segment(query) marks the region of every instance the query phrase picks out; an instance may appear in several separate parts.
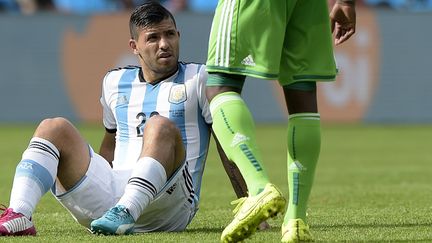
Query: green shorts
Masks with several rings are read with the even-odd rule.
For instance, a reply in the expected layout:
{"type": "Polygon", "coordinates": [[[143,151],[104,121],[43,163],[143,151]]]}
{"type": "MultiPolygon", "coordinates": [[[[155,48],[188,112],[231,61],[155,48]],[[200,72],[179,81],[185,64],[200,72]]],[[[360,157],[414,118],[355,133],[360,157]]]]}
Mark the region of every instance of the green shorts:
{"type": "Polygon", "coordinates": [[[213,21],[209,42],[207,65],[207,71],[243,75],[266,79],[278,79],[282,86],[299,81],[333,81],[337,72],[334,57],[327,0],[219,0],[213,21]]]}

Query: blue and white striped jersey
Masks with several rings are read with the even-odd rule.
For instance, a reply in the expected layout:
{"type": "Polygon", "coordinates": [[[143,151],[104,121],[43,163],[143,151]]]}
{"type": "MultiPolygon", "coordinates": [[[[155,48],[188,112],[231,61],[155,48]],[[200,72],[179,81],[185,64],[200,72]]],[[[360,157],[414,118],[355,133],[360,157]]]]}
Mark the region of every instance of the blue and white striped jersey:
{"type": "Polygon", "coordinates": [[[108,129],[116,129],[116,145],[113,164],[114,169],[130,169],[139,157],[142,146],[143,129],[147,119],[156,113],[168,118],[176,124],[180,130],[186,150],[186,157],[193,180],[195,192],[199,199],[200,186],[209,144],[211,117],[207,100],[205,94],[205,84],[207,77],[204,65],[179,63],[178,71],[170,77],[155,84],[146,83],[143,77],[141,68],[137,66],[130,66],[110,71],[106,75],[103,82],[101,102],[103,109],[103,124],[108,129]]]}

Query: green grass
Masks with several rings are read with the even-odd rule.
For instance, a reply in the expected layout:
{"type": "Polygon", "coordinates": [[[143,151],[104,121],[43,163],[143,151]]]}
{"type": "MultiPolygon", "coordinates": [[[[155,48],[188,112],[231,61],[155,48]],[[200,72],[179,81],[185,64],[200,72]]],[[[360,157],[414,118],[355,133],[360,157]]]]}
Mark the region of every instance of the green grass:
{"type": "MultiPolygon", "coordinates": [[[[432,242],[432,126],[390,126],[324,125],[323,130],[323,144],[314,187],[310,200],[309,221],[317,242],[333,242],[337,241],[352,242],[378,242],[417,241],[432,242]]],[[[36,241],[51,242],[121,242],[218,242],[223,227],[228,224],[231,218],[231,208],[229,204],[235,197],[212,144],[204,175],[200,210],[187,231],[179,233],[155,233],[116,237],[95,236],[89,233],[75,222],[50,193],[43,197],[34,214],[34,219],[38,232],[38,237],[12,238],[1,238],[0,242],[32,242],[36,241]]],[[[34,125],[9,126],[4,124],[0,129],[1,138],[0,155],[0,202],[5,204],[9,203],[9,195],[15,167],[33,132],[34,125]]],[[[285,126],[265,126],[258,126],[259,145],[262,149],[266,167],[273,182],[287,193],[286,177],[285,126]]],[[[255,234],[248,242],[279,242],[282,217],[269,221],[272,230],[255,234]]],[[[102,135],[102,128],[95,126],[80,126],[79,128],[92,146],[97,149],[102,135]]]]}

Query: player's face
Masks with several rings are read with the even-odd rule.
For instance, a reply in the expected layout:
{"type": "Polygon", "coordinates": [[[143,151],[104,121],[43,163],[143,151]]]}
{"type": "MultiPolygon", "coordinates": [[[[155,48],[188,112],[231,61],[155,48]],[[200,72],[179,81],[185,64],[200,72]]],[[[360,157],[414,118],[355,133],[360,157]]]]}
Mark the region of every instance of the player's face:
{"type": "Polygon", "coordinates": [[[138,40],[130,40],[130,45],[134,51],[135,54],[139,56],[140,62],[143,69],[144,78],[145,78],[147,82],[154,82],[166,78],[174,73],[177,69],[177,64],[179,56],[179,34],[171,18],[167,18],[159,23],[142,29],[139,33],[138,40]]]}

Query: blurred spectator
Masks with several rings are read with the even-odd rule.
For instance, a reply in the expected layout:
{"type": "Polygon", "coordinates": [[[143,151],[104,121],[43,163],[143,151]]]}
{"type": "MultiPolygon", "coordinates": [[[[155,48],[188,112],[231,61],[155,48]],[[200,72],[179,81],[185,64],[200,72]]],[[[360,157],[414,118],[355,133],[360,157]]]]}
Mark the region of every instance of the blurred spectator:
{"type": "Polygon", "coordinates": [[[38,10],[46,11],[50,11],[55,10],[55,8],[54,4],[52,0],[34,0],[36,1],[38,10]]]}
{"type": "Polygon", "coordinates": [[[53,0],[54,5],[58,11],[65,13],[78,14],[101,13],[103,12],[106,13],[117,11],[121,8],[121,2],[114,0],[53,0]]]}
{"type": "Polygon", "coordinates": [[[364,0],[364,1],[367,5],[378,6],[386,6],[391,7],[396,9],[400,9],[406,6],[408,2],[407,0],[364,0]]]}
{"type": "Polygon", "coordinates": [[[52,1],[53,0],[16,0],[16,3],[19,5],[19,9],[21,13],[26,14],[34,14],[35,12],[44,11],[49,11],[54,9],[54,5],[52,1]]]}
{"type": "MultiPolygon", "coordinates": [[[[150,0],[0,0],[0,12],[20,12],[24,14],[32,14],[38,11],[54,10],[62,13],[77,14],[109,13],[124,10],[130,10],[150,0]]],[[[173,12],[177,12],[185,10],[188,4],[188,0],[158,0],[167,8],[173,12]]]]}
{"type": "Polygon", "coordinates": [[[15,0],[0,0],[0,12],[18,12],[19,10],[19,6],[15,0]]]}
{"type": "MultiPolygon", "coordinates": [[[[151,0],[0,0],[0,12],[13,12],[27,14],[31,14],[42,11],[58,11],[62,13],[79,14],[110,13],[125,10],[131,10],[140,5],[151,0]]],[[[356,2],[357,6],[369,6],[380,7],[385,6],[393,9],[417,11],[432,11],[432,0],[357,0],[356,2]]],[[[161,3],[173,13],[179,12],[187,9],[193,12],[204,13],[213,13],[218,3],[218,0],[157,0],[161,3]]],[[[329,4],[331,5],[337,0],[328,0],[329,4]]]]}
{"type": "Polygon", "coordinates": [[[370,6],[387,6],[396,9],[402,10],[421,11],[431,11],[432,9],[432,0],[364,0],[365,3],[370,6]]]}
{"type": "Polygon", "coordinates": [[[35,0],[17,0],[18,4],[19,4],[20,10],[23,14],[32,14],[36,12],[37,8],[37,4],[35,0]]]}
{"type": "Polygon", "coordinates": [[[148,1],[149,0],[121,0],[121,2],[123,6],[124,9],[128,9],[131,10],[135,8],[135,7],[140,5],[148,1]]]}
{"type": "MultiPolygon", "coordinates": [[[[174,13],[185,10],[186,9],[188,0],[160,0],[158,1],[171,12],[174,13]]],[[[140,5],[151,0],[118,0],[122,3],[123,9],[127,9],[131,10],[140,5]]]]}
{"type": "Polygon", "coordinates": [[[210,13],[214,12],[218,2],[218,0],[188,0],[188,6],[189,10],[193,11],[193,12],[210,13]]]}
{"type": "Polygon", "coordinates": [[[186,9],[188,0],[162,0],[164,1],[160,1],[170,12],[174,13],[182,11],[186,9]]]}

